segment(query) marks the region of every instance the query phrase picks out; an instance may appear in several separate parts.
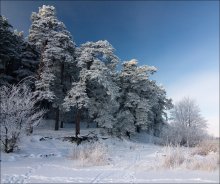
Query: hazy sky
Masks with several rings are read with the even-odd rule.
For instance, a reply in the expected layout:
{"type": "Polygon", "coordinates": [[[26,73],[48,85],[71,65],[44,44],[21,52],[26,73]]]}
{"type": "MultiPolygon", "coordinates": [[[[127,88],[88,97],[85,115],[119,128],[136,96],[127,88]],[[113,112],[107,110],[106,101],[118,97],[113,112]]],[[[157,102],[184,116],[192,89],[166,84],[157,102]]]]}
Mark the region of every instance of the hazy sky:
{"type": "Polygon", "coordinates": [[[31,12],[38,11],[38,7],[44,4],[49,5],[55,5],[58,18],[64,22],[68,29],[72,34],[75,42],[78,45],[87,41],[107,40],[116,48],[116,53],[122,61],[136,58],[142,66],[142,64],[153,65],[158,68],[158,72],[154,75],[153,79],[164,85],[169,97],[173,98],[174,102],[180,100],[182,97],[187,96],[194,98],[200,106],[202,115],[208,120],[209,128],[209,132],[215,135],[219,135],[219,1],[159,1],[155,2],[151,1],[103,1],[57,1],[22,1],[18,0],[16,1],[1,1],[1,14],[7,17],[16,30],[23,30],[26,36],[31,23],[30,18],[31,12]]]}

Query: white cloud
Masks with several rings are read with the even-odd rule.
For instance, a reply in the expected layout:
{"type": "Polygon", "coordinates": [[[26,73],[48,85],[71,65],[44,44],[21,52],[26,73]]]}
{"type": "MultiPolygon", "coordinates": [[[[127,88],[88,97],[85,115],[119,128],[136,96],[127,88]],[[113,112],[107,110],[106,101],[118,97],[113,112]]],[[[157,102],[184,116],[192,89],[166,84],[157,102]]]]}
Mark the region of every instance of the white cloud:
{"type": "Polygon", "coordinates": [[[192,98],[195,99],[201,110],[201,114],[204,116],[207,121],[208,125],[208,130],[210,134],[217,136],[219,136],[219,76],[218,72],[201,72],[199,73],[195,73],[192,75],[188,76],[184,76],[178,80],[177,79],[178,82],[166,87],[168,95],[168,96],[172,98],[174,102],[181,100],[183,97],[187,96],[192,98]]]}

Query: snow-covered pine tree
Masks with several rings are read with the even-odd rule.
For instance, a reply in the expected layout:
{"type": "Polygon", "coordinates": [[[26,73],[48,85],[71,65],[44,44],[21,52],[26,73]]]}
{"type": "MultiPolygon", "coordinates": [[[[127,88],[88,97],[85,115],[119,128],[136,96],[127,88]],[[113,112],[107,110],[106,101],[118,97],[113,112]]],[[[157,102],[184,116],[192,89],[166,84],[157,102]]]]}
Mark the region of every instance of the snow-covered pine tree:
{"type": "Polygon", "coordinates": [[[41,93],[45,93],[45,98],[48,102],[52,102],[50,108],[54,107],[56,120],[55,126],[55,130],[58,130],[59,126],[59,121],[61,105],[68,89],[69,89],[73,79],[73,71],[69,71],[74,68],[74,56],[75,44],[72,40],[71,34],[67,31],[65,26],[62,22],[57,19],[55,9],[53,6],[48,6],[44,5],[39,9],[39,13],[32,13],[32,24],[30,30],[29,38],[29,42],[35,45],[38,49],[41,54],[41,56],[38,74],[38,79],[36,83],[36,89],[41,93]],[[44,80],[47,81],[45,86],[44,80]]]}
{"type": "MultiPolygon", "coordinates": [[[[115,72],[116,65],[119,61],[118,57],[114,54],[114,50],[112,46],[106,41],[98,41],[96,42],[88,42],[81,45],[78,49],[77,47],[76,56],[77,65],[80,71],[78,81],[79,84],[73,83],[72,90],[70,91],[74,93],[75,86],[85,86],[85,91],[88,98],[86,101],[89,99],[87,107],[88,115],[93,121],[97,122],[98,126],[101,127],[111,129],[114,123],[116,123],[114,115],[117,108],[116,96],[118,96],[118,92],[119,88],[113,80],[113,76],[115,72]],[[81,84],[83,80],[83,85],[81,84]]],[[[67,95],[65,104],[68,100],[71,101],[75,99],[74,94],[72,97],[67,95]]],[[[76,117],[80,116],[77,112],[76,117]]],[[[76,107],[76,104],[71,105],[76,107]]],[[[82,97],[85,95],[82,93],[82,97]]],[[[76,123],[79,124],[78,120],[76,123]]]]}
{"type": "Polygon", "coordinates": [[[0,15],[0,85],[2,85],[5,83],[15,83],[17,82],[15,77],[13,74],[14,71],[18,68],[18,64],[20,56],[20,52],[18,42],[18,37],[14,33],[12,30],[12,26],[11,26],[6,18],[0,15]]]}
{"type": "Polygon", "coordinates": [[[16,30],[15,29],[12,33],[12,26],[8,23],[7,19],[1,16],[0,19],[1,29],[0,27],[1,32],[0,55],[1,55],[0,60],[0,70],[1,76],[0,83],[2,84],[6,82],[7,83],[17,83],[26,77],[35,75],[38,65],[38,54],[35,49],[35,48],[30,46],[30,44],[26,41],[25,41],[23,37],[23,33],[16,30]]]}
{"type": "Polygon", "coordinates": [[[116,122],[115,116],[118,106],[116,99],[118,95],[119,88],[114,81],[113,78],[116,72],[116,66],[120,59],[114,54],[114,49],[108,41],[104,40],[104,41],[101,40],[96,42],[88,42],[81,45],[79,57],[77,58],[78,66],[84,69],[80,74],[81,77],[86,78],[87,90],[88,95],[90,99],[90,105],[88,109],[89,117],[95,122],[96,122],[98,127],[106,128],[106,129],[110,130],[116,122]]]}
{"type": "Polygon", "coordinates": [[[19,32],[16,30],[14,30],[14,33],[17,45],[17,52],[19,53],[19,57],[13,65],[14,65],[14,69],[12,73],[13,77],[16,79],[16,83],[21,82],[19,81],[25,80],[26,84],[33,89],[34,87],[35,75],[38,68],[39,60],[39,54],[36,50],[35,47],[33,47],[25,40],[23,36],[23,32],[19,32]]]}
{"type": "Polygon", "coordinates": [[[111,72],[115,72],[116,67],[119,61],[119,59],[114,53],[115,50],[111,44],[106,40],[100,40],[96,42],[87,42],[84,44],[82,44],[78,50],[78,56],[77,65],[82,68],[87,68],[85,69],[89,70],[91,66],[94,59],[96,59],[104,63],[106,67],[108,67],[109,68],[111,72]]]}
{"type": "Polygon", "coordinates": [[[167,121],[167,116],[166,111],[171,109],[173,105],[172,104],[172,100],[168,98],[167,98],[165,89],[160,85],[157,85],[155,80],[149,80],[148,87],[147,91],[144,92],[144,96],[148,99],[149,103],[151,106],[151,111],[148,112],[149,127],[148,129],[149,133],[151,133],[155,136],[159,136],[161,130],[165,125],[167,121]]]}
{"type": "Polygon", "coordinates": [[[75,128],[75,134],[77,138],[80,133],[80,123],[81,113],[84,109],[88,107],[89,101],[89,99],[86,92],[86,85],[85,81],[81,80],[80,81],[72,83],[72,87],[71,89],[66,96],[64,100],[63,106],[66,111],[70,111],[72,106],[76,111],[75,122],[76,125],[75,128]]]}
{"type": "Polygon", "coordinates": [[[35,76],[38,68],[39,62],[39,54],[34,46],[28,43],[23,37],[23,32],[19,32],[15,31],[18,41],[18,44],[20,48],[20,56],[19,63],[17,68],[13,73],[16,77],[17,81],[21,81],[22,79],[30,77],[27,81],[31,81],[33,82],[28,85],[31,85],[33,89],[34,86],[33,85],[35,80],[35,76]]]}
{"type": "Polygon", "coordinates": [[[121,93],[119,100],[120,106],[119,111],[117,116],[118,122],[114,128],[116,132],[123,135],[127,134],[128,135],[133,134],[141,129],[147,129],[149,125],[148,113],[151,111],[151,105],[148,98],[144,95],[149,87],[149,76],[156,71],[156,67],[146,66],[137,66],[137,60],[133,59],[130,61],[123,63],[123,67],[117,78],[118,84],[121,88],[121,93]]]}

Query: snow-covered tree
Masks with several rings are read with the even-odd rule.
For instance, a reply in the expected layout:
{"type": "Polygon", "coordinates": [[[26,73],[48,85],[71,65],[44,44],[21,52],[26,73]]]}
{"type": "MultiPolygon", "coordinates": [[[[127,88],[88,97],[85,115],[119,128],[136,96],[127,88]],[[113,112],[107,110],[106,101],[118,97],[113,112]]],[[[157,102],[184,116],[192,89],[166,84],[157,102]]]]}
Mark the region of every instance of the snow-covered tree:
{"type": "Polygon", "coordinates": [[[38,76],[38,80],[35,81],[35,90],[36,88],[35,94],[43,100],[47,100],[49,102],[53,102],[56,96],[55,95],[51,88],[53,84],[54,79],[55,81],[55,76],[52,72],[49,64],[46,59],[47,58],[44,58],[45,64],[44,62],[44,66],[41,66],[41,72],[39,72],[38,76]]]}
{"type": "Polygon", "coordinates": [[[78,67],[82,69],[80,73],[80,78],[84,78],[86,82],[87,92],[88,96],[90,99],[90,104],[88,108],[89,115],[92,120],[96,122],[99,127],[108,128],[112,128],[113,124],[115,123],[115,119],[114,115],[118,105],[117,104],[116,99],[118,96],[119,87],[115,84],[114,78],[116,66],[119,61],[118,57],[114,53],[114,49],[109,42],[103,40],[95,42],[89,42],[82,44],[78,51],[77,63],[78,67]]]}
{"type": "Polygon", "coordinates": [[[156,85],[155,81],[149,79],[150,75],[151,75],[156,71],[155,67],[145,65],[145,66],[137,66],[137,60],[133,59],[131,61],[125,62],[124,61],[122,70],[118,73],[117,80],[118,86],[122,87],[121,88],[119,100],[120,106],[118,116],[118,122],[115,127],[115,132],[121,132],[121,134],[126,134],[128,135],[133,134],[137,131],[138,133],[141,129],[150,131],[149,130],[156,127],[156,123],[159,129],[159,124],[162,124],[164,121],[165,110],[169,108],[170,100],[166,98],[166,92],[160,86],[156,85]],[[121,128],[125,126],[127,128],[121,128]]]}
{"type": "Polygon", "coordinates": [[[36,105],[38,102],[34,93],[30,89],[29,87],[24,84],[20,84],[16,85],[9,85],[0,87],[0,100],[1,98],[0,105],[1,110],[0,113],[1,137],[1,142],[4,147],[4,151],[8,153],[13,151],[17,145],[20,137],[25,133],[29,134],[33,132],[33,127],[38,125],[45,112],[44,110],[40,110],[36,105]]]}
{"type": "MultiPolygon", "coordinates": [[[[115,118],[113,117],[115,112],[116,98],[117,97],[119,88],[118,87],[113,80],[112,76],[114,75],[116,66],[119,60],[115,54],[114,56],[114,48],[106,41],[99,41],[95,42],[88,42],[80,46],[76,51],[76,60],[78,69],[79,69],[77,82],[74,82],[70,91],[66,96],[64,105],[65,107],[67,103],[72,105],[69,105],[76,108],[76,127],[80,127],[80,115],[82,111],[77,108],[79,101],[87,102],[82,106],[87,113],[88,111],[87,116],[92,120],[96,122],[99,127],[107,128],[111,128],[115,122],[114,123],[115,118]],[[81,90],[81,94],[80,98],[76,99],[76,94],[77,96],[80,94],[76,88],[78,86],[81,90]],[[68,94],[72,93],[72,95],[68,94]]],[[[76,134],[78,134],[80,128],[77,128],[76,134]]]]}
{"type": "Polygon", "coordinates": [[[0,85],[2,85],[5,83],[13,83],[17,82],[16,79],[16,78],[13,74],[13,73],[18,67],[18,62],[20,57],[20,53],[18,41],[19,37],[18,39],[17,35],[13,33],[12,26],[11,26],[6,18],[0,15],[0,85]]]}
{"type": "Polygon", "coordinates": [[[14,71],[14,73],[16,77],[17,80],[20,81],[25,78],[30,77],[31,77],[35,78],[39,63],[39,54],[34,46],[30,44],[23,38],[23,34],[21,33],[17,33],[17,37],[19,37],[19,44],[21,48],[20,53],[20,59],[18,68],[14,71]]]}
{"type": "Polygon", "coordinates": [[[138,67],[137,64],[137,60],[133,59],[131,61],[125,62],[123,63],[123,67],[117,78],[118,84],[121,88],[121,95],[119,99],[120,106],[120,110],[118,114],[118,123],[115,128],[117,129],[123,131],[121,132],[125,134],[135,133],[135,131],[139,131],[139,127],[146,128],[147,128],[148,123],[148,119],[147,115],[150,110],[150,106],[148,103],[148,101],[143,94],[147,89],[148,87],[148,80],[149,75],[156,71],[156,68],[148,66],[144,66],[138,67]],[[122,126],[127,126],[131,128],[121,129],[122,126]],[[126,125],[126,123],[126,122],[130,123],[126,125]],[[121,123],[125,123],[124,125],[121,123]]]}
{"type": "Polygon", "coordinates": [[[87,80],[87,89],[88,95],[90,99],[90,105],[88,109],[89,116],[93,121],[97,123],[97,127],[103,127],[101,128],[111,129],[116,122],[115,115],[115,114],[118,109],[118,104],[116,100],[119,94],[119,92],[118,94],[119,88],[113,80],[112,75],[112,74],[108,68],[105,64],[98,60],[95,60],[92,64],[90,68],[90,70],[85,70],[83,75],[81,76],[85,76],[87,80]]]}
{"type": "Polygon", "coordinates": [[[67,31],[65,26],[62,22],[57,19],[56,14],[55,8],[52,6],[48,6],[44,5],[39,9],[39,13],[32,13],[32,24],[30,30],[29,38],[29,42],[35,45],[38,49],[41,54],[41,56],[38,74],[38,79],[36,82],[36,88],[39,93],[45,93],[45,100],[52,102],[52,107],[54,107],[56,112],[56,117],[55,130],[58,130],[59,126],[59,121],[61,105],[67,91],[70,87],[73,79],[74,73],[72,69],[74,64],[74,56],[75,44],[72,40],[71,34],[67,31]],[[45,85],[45,80],[47,81],[45,85]]]}
{"type": "Polygon", "coordinates": [[[87,108],[89,103],[89,99],[86,92],[86,85],[85,81],[80,81],[78,82],[74,82],[71,89],[68,93],[64,100],[63,106],[66,111],[70,111],[71,107],[75,109],[76,109],[76,114],[75,123],[76,123],[75,130],[75,134],[77,138],[80,133],[80,125],[81,111],[86,108],[87,108]]]}
{"type": "Polygon", "coordinates": [[[17,83],[21,80],[29,76],[34,76],[37,69],[39,60],[38,58],[38,54],[35,49],[35,48],[30,45],[23,37],[23,33],[16,30],[12,31],[12,26],[8,23],[7,19],[1,16],[0,19],[0,26],[1,26],[0,30],[1,34],[0,51],[0,73],[1,77],[0,81],[0,85],[6,83],[17,83]]]}
{"type": "Polygon", "coordinates": [[[78,51],[78,55],[79,55],[77,62],[77,64],[79,67],[86,68],[89,70],[95,58],[96,59],[104,63],[106,67],[107,67],[113,72],[114,72],[119,61],[119,59],[114,53],[115,50],[111,44],[106,40],[100,40],[96,42],[86,42],[86,43],[81,45],[78,51]]]}
{"type": "Polygon", "coordinates": [[[178,143],[184,145],[193,146],[203,139],[206,133],[205,131],[207,126],[206,121],[202,116],[201,116],[199,107],[194,100],[185,97],[180,101],[175,104],[173,109],[171,112],[171,125],[173,128],[173,134],[179,139],[178,143]]]}
{"type": "Polygon", "coordinates": [[[148,90],[144,92],[144,95],[148,100],[151,107],[151,111],[148,112],[148,119],[149,125],[148,132],[153,134],[155,136],[159,136],[160,133],[163,126],[166,124],[167,120],[167,111],[171,109],[173,107],[172,100],[167,98],[165,89],[160,85],[157,85],[155,80],[150,80],[148,84],[148,90]]]}

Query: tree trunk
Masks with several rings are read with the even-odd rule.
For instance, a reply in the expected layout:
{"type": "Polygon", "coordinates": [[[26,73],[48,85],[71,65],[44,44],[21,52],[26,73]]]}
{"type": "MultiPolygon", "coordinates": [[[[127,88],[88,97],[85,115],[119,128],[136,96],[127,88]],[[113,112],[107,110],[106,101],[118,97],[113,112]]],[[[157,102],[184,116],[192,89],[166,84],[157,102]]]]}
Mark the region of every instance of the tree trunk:
{"type": "Polygon", "coordinates": [[[29,125],[31,126],[27,129],[27,135],[31,135],[33,132],[33,126],[29,125]]]}
{"type": "Polygon", "coordinates": [[[60,128],[64,128],[63,127],[64,122],[62,121],[61,120],[60,128]]]}
{"type": "Polygon", "coordinates": [[[126,134],[129,138],[130,140],[130,132],[126,131],[126,134]]]}
{"type": "Polygon", "coordinates": [[[76,121],[75,128],[75,135],[77,138],[80,133],[80,122],[81,114],[81,110],[77,110],[76,119],[75,123],[76,121]]]}
{"type": "Polygon", "coordinates": [[[55,126],[55,130],[59,130],[59,107],[56,108],[56,113],[55,126]]]}
{"type": "Polygon", "coordinates": [[[136,130],[139,134],[140,132],[140,126],[137,125],[136,130]]]}
{"type": "Polygon", "coordinates": [[[6,132],[5,143],[5,151],[7,154],[8,148],[8,130],[6,126],[5,128],[6,132]]]}
{"type": "Polygon", "coordinates": [[[61,84],[63,84],[64,76],[64,63],[62,61],[61,66],[61,84]]]}

